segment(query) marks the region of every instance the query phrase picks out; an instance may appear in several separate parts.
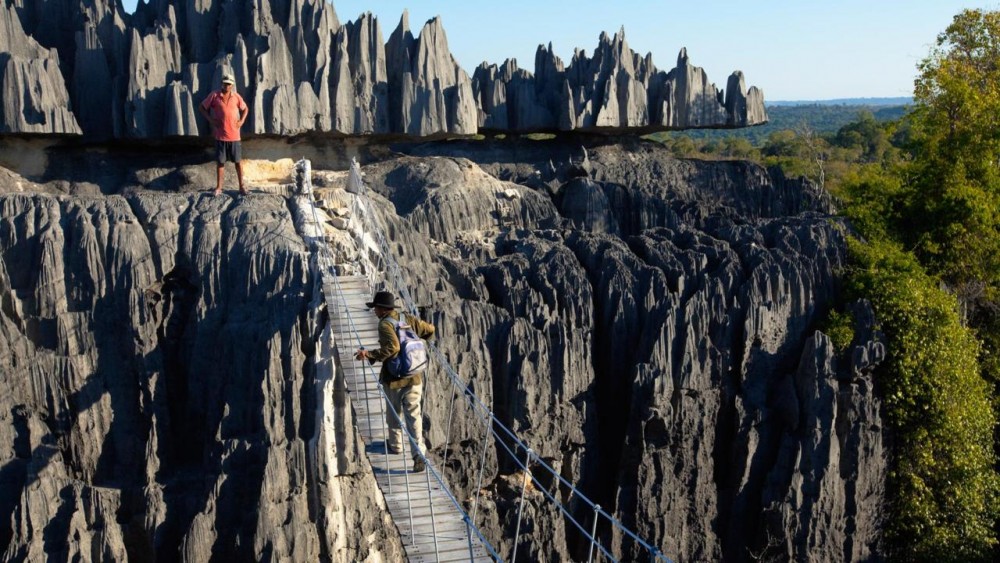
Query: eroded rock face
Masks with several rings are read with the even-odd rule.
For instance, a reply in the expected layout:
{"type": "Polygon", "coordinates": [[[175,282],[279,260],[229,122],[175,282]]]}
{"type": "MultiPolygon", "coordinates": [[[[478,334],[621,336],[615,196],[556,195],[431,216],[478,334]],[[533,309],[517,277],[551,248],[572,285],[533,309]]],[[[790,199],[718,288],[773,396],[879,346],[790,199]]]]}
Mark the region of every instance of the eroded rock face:
{"type": "MultiPolygon", "coordinates": [[[[318,469],[306,443],[316,434],[313,359],[317,327],[308,254],[294,228],[284,198],[264,195],[244,199],[148,193],[127,196],[66,198],[40,195],[0,195],[0,366],[0,462],[2,479],[0,544],[5,560],[263,560],[356,560],[398,557],[399,539],[378,508],[381,497],[351,431],[338,440],[337,464],[318,469]]],[[[339,406],[350,429],[350,408],[339,406]]]]}
{"type": "MultiPolygon", "coordinates": [[[[372,199],[418,305],[437,328],[437,345],[497,420],[516,431],[545,463],[674,560],[879,560],[887,455],[871,370],[886,354],[867,307],[857,303],[855,343],[839,352],[816,327],[838,295],[836,271],[845,263],[845,242],[828,196],[807,182],[780,177],[750,163],[675,160],[656,145],[633,141],[586,147],[559,140],[548,143],[430,143],[364,167],[372,199]]],[[[64,197],[19,194],[1,197],[0,361],[15,368],[0,392],[1,517],[8,558],[45,553],[44,537],[63,537],[71,555],[86,548],[110,560],[122,553],[200,560],[210,555],[255,559],[269,553],[294,559],[393,557],[394,530],[377,509],[378,494],[352,439],[339,444],[341,459],[318,506],[336,506],[325,520],[315,510],[308,451],[316,399],[308,363],[315,336],[304,244],[291,227],[287,207],[277,195],[241,199],[140,192],[128,196],[64,197]]],[[[454,395],[440,372],[431,372],[424,397],[426,439],[456,494],[470,508],[478,490],[477,523],[502,555],[512,552],[523,478],[496,441],[483,441],[484,425],[466,409],[452,410],[454,395]]],[[[517,558],[582,561],[589,546],[534,485],[527,491],[517,558]]],[[[590,523],[594,511],[536,466],[532,474],[582,522],[590,523]]],[[[600,527],[601,544],[625,561],[649,557],[632,539],[600,527]]],[[[349,201],[344,174],[317,173],[324,199],[349,201]]],[[[365,253],[337,249],[346,261],[358,262],[365,253]]]]}
{"type": "Polygon", "coordinates": [[[46,49],[25,33],[14,5],[5,2],[0,8],[0,106],[0,133],[55,133],[80,134],[81,130],[71,109],[67,89],[60,70],[58,53],[53,49],[46,49]]]}
{"type": "Polygon", "coordinates": [[[629,48],[623,30],[611,37],[603,33],[592,57],[578,50],[567,68],[550,47],[538,46],[535,62],[535,76],[516,67],[516,62],[509,60],[501,66],[482,64],[474,75],[473,86],[484,115],[479,126],[488,129],[523,131],[550,130],[591,130],[614,131],[680,129],[707,127],[743,127],[767,122],[762,92],[755,87],[747,89],[741,72],[737,71],[729,78],[724,96],[709,80],[704,70],[689,63],[686,49],[681,50],[676,67],[667,72],[657,70],[650,55],[641,57],[629,48]]]}
{"type": "MultiPolygon", "coordinates": [[[[879,559],[886,465],[883,432],[869,367],[883,355],[879,335],[861,329],[851,350],[839,355],[815,327],[837,296],[836,272],[845,264],[845,242],[828,197],[807,182],[788,180],[747,163],[677,161],[653,145],[613,145],[585,151],[555,144],[533,152],[529,146],[451,145],[415,149],[422,157],[366,167],[366,180],[385,199],[384,215],[418,302],[434,312],[444,349],[499,419],[519,432],[539,456],[661,551],[678,560],[750,560],[763,554],[781,560],[879,559]],[[494,175],[482,181],[480,168],[494,175]]],[[[491,499],[482,504],[483,524],[509,553],[519,493],[509,461],[498,449],[488,455],[491,499]]],[[[577,534],[551,522],[551,508],[536,490],[527,513],[535,534],[522,535],[518,553],[545,559],[586,558],[577,534]]],[[[479,463],[476,446],[452,444],[449,458],[456,488],[472,496],[476,483],[463,484],[479,463]]],[[[451,395],[431,386],[425,400],[431,444],[441,453],[445,436],[435,421],[448,420],[451,395]]],[[[605,532],[605,541],[626,561],[649,557],[627,537],[605,532]]],[[[553,485],[550,491],[568,502],[581,522],[590,522],[592,511],[553,485]]],[[[477,425],[466,420],[461,429],[474,433],[477,425]]]]}
{"type": "Polygon", "coordinates": [[[326,0],[159,0],[140,4],[131,17],[109,0],[46,0],[5,5],[0,14],[0,85],[5,93],[0,133],[81,133],[91,140],[196,136],[209,133],[207,124],[191,109],[219,85],[223,71],[234,73],[237,88],[251,109],[243,134],[290,135],[317,132],[349,135],[398,134],[416,137],[475,134],[480,128],[518,132],[559,130],[644,131],[698,127],[743,127],[767,122],[761,90],[746,87],[738,70],[729,78],[724,97],[701,69],[690,65],[683,49],[676,68],[667,73],[657,70],[650,55],[642,57],[629,49],[623,31],[611,37],[603,33],[592,58],[578,50],[568,68],[549,49],[538,48],[534,75],[508,60],[501,68],[484,62],[471,79],[450,53],[441,19],[428,20],[414,38],[406,12],[386,43],[378,20],[368,13],[342,26],[331,3],[326,0]]]}

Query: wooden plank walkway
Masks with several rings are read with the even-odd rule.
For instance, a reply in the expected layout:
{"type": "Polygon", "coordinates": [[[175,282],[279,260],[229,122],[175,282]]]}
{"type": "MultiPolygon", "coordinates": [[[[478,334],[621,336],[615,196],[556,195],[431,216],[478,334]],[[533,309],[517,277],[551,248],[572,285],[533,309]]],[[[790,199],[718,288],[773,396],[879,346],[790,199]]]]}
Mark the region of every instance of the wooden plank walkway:
{"type": "Polygon", "coordinates": [[[468,530],[461,513],[430,471],[432,466],[428,460],[428,469],[420,473],[413,473],[410,442],[404,439],[403,454],[387,454],[385,444],[388,428],[385,422],[385,403],[377,387],[379,365],[368,366],[367,362],[358,362],[353,359],[354,352],[362,345],[367,349],[378,349],[377,319],[365,304],[371,297],[367,279],[361,276],[342,276],[335,279],[324,277],[324,292],[330,316],[331,328],[336,342],[337,366],[344,375],[355,413],[354,420],[366,445],[366,452],[393,519],[400,533],[410,562],[494,561],[473,530],[468,530]]]}

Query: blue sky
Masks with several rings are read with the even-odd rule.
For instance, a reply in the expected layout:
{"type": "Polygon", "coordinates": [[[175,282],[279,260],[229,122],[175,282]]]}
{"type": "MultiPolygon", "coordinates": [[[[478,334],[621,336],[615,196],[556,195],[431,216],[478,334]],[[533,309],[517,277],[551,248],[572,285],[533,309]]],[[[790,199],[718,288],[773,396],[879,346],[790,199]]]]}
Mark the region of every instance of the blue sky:
{"type": "MultiPolygon", "coordinates": [[[[500,64],[507,58],[516,58],[521,67],[534,72],[534,54],[539,44],[552,42],[554,51],[567,65],[575,47],[592,53],[602,30],[614,34],[624,25],[627,44],[641,55],[651,51],[655,66],[666,71],[674,66],[679,49],[686,46],[691,63],[706,69],[710,79],[723,88],[731,71],[742,70],[749,84],[763,88],[766,100],[806,100],[854,97],[894,97],[911,95],[916,64],[927,55],[937,35],[947,27],[953,16],[964,8],[1000,9],[1000,1],[908,0],[703,0],[699,2],[657,0],[576,0],[572,2],[510,0],[483,2],[476,0],[380,0],[376,2],[341,0],[332,2],[342,24],[369,10],[377,17],[386,40],[398,23],[404,9],[408,7],[410,26],[416,36],[426,20],[441,15],[452,54],[469,74],[483,61],[500,64]]],[[[138,0],[123,0],[126,11],[132,12],[138,0]]]]}

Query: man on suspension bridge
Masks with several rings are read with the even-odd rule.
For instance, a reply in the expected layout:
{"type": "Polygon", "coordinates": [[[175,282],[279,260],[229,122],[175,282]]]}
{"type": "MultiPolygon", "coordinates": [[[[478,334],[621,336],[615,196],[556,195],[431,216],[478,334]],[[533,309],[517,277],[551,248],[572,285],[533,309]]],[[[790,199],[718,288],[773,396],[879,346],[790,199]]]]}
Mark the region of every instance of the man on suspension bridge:
{"type": "Polygon", "coordinates": [[[427,364],[426,350],[421,339],[433,337],[435,330],[434,325],[409,314],[397,313],[393,293],[381,291],[375,294],[372,302],[365,303],[378,318],[379,349],[370,351],[360,348],[355,355],[356,360],[368,359],[369,363],[382,362],[380,377],[391,412],[386,412],[389,429],[386,446],[387,453],[396,454],[403,452],[403,438],[398,419],[403,418],[419,452],[413,450],[414,472],[424,471],[425,464],[421,455],[426,452],[423,439],[421,404],[423,385],[423,372],[427,364]]]}

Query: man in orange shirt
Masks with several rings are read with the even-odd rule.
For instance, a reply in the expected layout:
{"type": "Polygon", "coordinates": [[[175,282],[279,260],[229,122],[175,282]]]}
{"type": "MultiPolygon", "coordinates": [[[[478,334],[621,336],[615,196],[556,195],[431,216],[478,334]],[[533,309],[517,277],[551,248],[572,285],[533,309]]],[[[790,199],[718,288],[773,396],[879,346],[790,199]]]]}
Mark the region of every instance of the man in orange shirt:
{"type": "Polygon", "coordinates": [[[245,196],[247,192],[244,185],[241,158],[241,144],[240,129],[248,115],[248,109],[243,99],[235,90],[233,76],[227,73],[223,77],[221,90],[213,92],[199,105],[200,112],[210,123],[216,143],[217,183],[214,195],[221,195],[224,176],[224,165],[227,160],[234,162],[239,182],[239,193],[245,196]]]}

